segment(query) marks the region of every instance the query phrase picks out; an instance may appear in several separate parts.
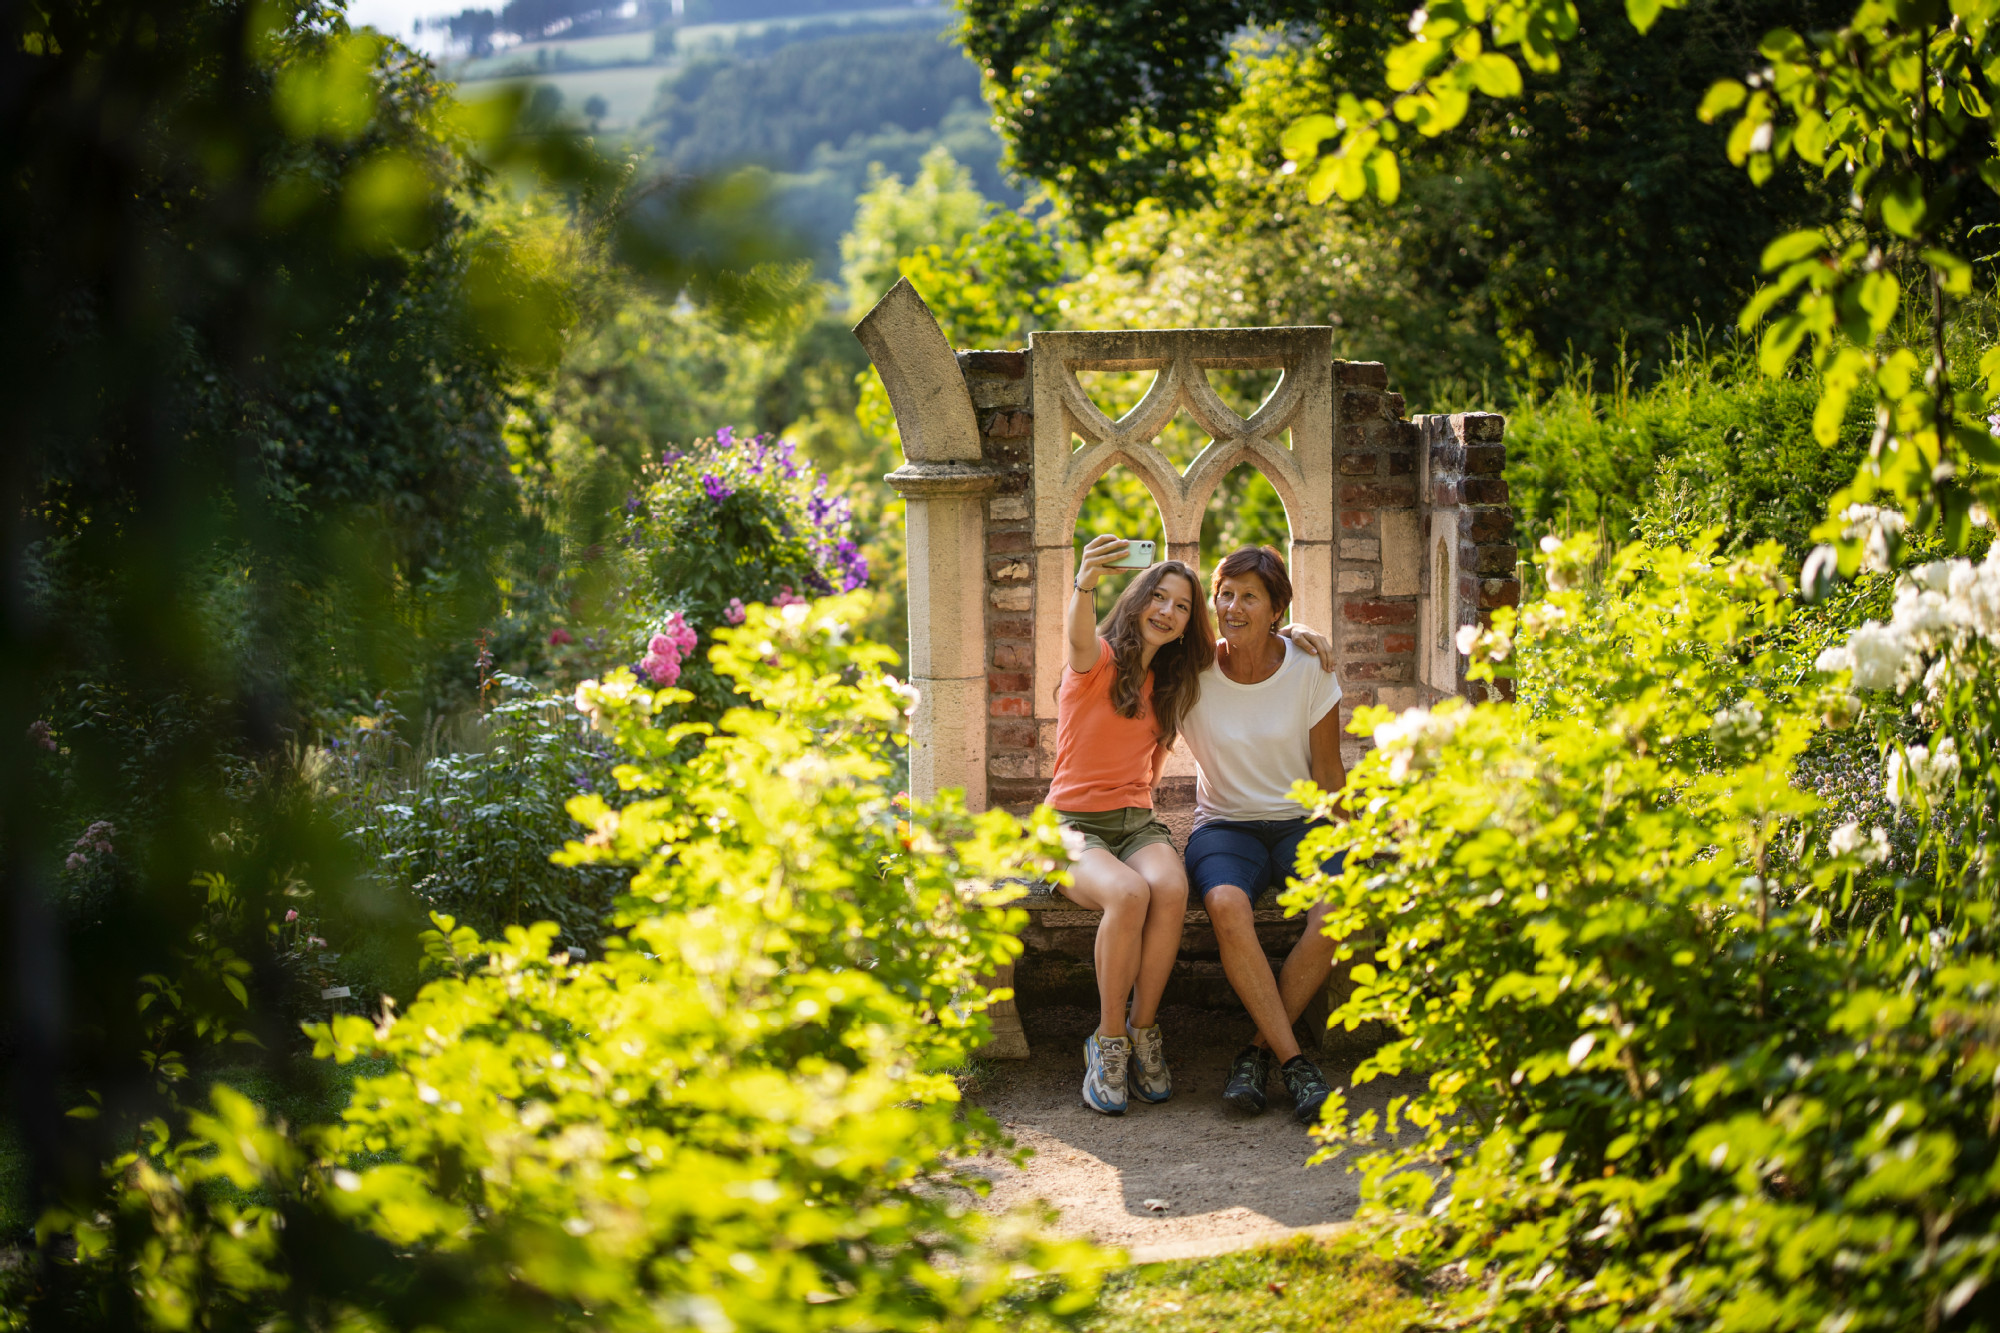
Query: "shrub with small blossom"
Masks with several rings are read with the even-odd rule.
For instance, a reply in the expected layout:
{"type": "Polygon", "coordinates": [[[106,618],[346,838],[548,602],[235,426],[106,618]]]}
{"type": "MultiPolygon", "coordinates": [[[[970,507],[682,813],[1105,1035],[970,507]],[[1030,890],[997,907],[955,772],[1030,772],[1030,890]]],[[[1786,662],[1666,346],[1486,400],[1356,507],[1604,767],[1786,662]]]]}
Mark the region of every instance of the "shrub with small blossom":
{"type": "Polygon", "coordinates": [[[714,717],[730,704],[731,693],[716,677],[699,645],[718,627],[742,623],[751,604],[798,604],[810,597],[856,590],[868,583],[869,565],[857,539],[851,505],[797,454],[792,442],[765,436],[741,437],[724,427],[714,437],[663,453],[625,507],[619,545],[622,584],[611,626],[609,655],[594,664],[605,673],[622,665],[653,686],[686,688],[695,698],[686,706],[691,715],[714,717]]]}

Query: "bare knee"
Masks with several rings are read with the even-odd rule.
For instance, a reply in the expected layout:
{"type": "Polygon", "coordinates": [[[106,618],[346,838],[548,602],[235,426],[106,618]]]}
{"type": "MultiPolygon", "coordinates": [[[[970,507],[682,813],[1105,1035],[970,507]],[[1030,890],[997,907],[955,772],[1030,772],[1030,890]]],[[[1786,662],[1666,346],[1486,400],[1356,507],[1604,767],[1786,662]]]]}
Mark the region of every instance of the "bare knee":
{"type": "Polygon", "coordinates": [[[1128,870],[1122,876],[1109,877],[1099,888],[1100,900],[1106,917],[1120,917],[1143,916],[1151,899],[1151,893],[1147,881],[1137,873],[1128,870]]]}
{"type": "Polygon", "coordinates": [[[1184,871],[1176,866],[1166,873],[1150,872],[1144,876],[1148,891],[1151,907],[1156,910],[1167,909],[1177,912],[1184,911],[1189,894],[1189,886],[1184,871]]]}
{"type": "Polygon", "coordinates": [[[1248,895],[1240,887],[1225,885],[1210,890],[1206,893],[1203,904],[1212,923],[1219,933],[1234,933],[1254,928],[1254,912],[1248,895]]]}

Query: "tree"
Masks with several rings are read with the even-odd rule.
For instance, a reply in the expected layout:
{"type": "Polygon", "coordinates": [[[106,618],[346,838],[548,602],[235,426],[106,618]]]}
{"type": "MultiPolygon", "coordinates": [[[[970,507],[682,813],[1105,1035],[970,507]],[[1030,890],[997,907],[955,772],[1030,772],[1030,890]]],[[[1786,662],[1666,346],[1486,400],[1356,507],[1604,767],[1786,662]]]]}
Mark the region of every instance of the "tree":
{"type": "Polygon", "coordinates": [[[1258,67],[1275,61],[1323,106],[1380,95],[1386,54],[1408,35],[1409,9],[1390,2],[1338,9],[1319,4],[1218,2],[1179,6],[1163,21],[1146,5],[1029,4],[1022,0],[972,0],[963,39],[983,68],[1014,167],[1051,185],[1087,232],[1097,232],[1155,200],[1172,213],[1221,205],[1230,221],[1267,231],[1274,212],[1309,245],[1319,233],[1352,231],[1392,258],[1402,283],[1467,321],[1505,348],[1499,371],[1541,372],[1571,352],[1611,363],[1623,331],[1633,352],[1663,357],[1669,337],[1692,319],[1715,319],[1741,302],[1756,263],[1754,236],[1830,216],[1824,191],[1794,171],[1757,190],[1721,161],[1722,138],[1691,115],[1712,79],[1740,71],[1769,25],[1798,18],[1798,6],[1771,1],[1743,6],[1700,0],[1674,19],[1670,40],[1649,42],[1612,14],[1593,12],[1569,62],[1527,77],[1509,98],[1488,100],[1456,136],[1405,146],[1405,206],[1393,213],[1357,201],[1329,219],[1292,206],[1277,126],[1257,123],[1258,67]]]}
{"type": "Polygon", "coordinates": [[[8,11],[0,117],[0,377],[9,416],[0,535],[10,582],[0,620],[0,721],[14,745],[0,771],[0,862],[10,1108],[35,1171],[34,1199],[92,1210],[104,1189],[98,1166],[130,1147],[129,1126],[169,1106],[159,1087],[172,1067],[138,1010],[140,978],[185,976],[195,934],[236,953],[207,990],[175,991],[193,1029],[244,1032],[278,1054],[289,1041],[276,996],[285,984],[264,925],[297,875],[340,891],[339,857],[285,775],[286,742],[310,720],[311,685],[405,675],[412,644],[466,643],[464,616],[498,595],[494,551],[517,514],[507,423],[514,381],[546,372],[576,311],[541,239],[483,210],[500,178],[554,191],[609,258],[634,265],[666,290],[722,291],[721,269],[747,269],[763,244],[744,200],[702,185],[645,191],[558,126],[525,121],[519,100],[456,104],[417,54],[346,25],[337,7],[153,0],[109,7],[49,0],[8,11]],[[63,896],[65,858],[88,811],[136,801],[141,825],[100,837],[118,866],[84,921],[63,896]],[[80,1085],[103,1097],[101,1120],[67,1116],[80,1085]],[[226,913],[210,887],[219,873],[234,885],[226,913]]]}

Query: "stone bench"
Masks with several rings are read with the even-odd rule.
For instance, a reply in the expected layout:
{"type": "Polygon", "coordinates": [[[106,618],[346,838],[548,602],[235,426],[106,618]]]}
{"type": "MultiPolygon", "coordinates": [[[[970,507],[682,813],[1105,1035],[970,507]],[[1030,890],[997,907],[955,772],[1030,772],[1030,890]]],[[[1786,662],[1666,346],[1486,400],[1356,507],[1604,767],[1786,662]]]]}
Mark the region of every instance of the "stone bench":
{"type": "MultiPolygon", "coordinates": [[[[993,980],[1041,1003],[1062,1003],[1093,1009],[1099,1004],[1092,958],[1101,912],[1072,903],[1046,881],[1017,881],[1023,895],[1010,904],[1028,913],[1022,957],[993,980]]],[[[1192,903],[1186,911],[1181,950],[1165,991],[1164,1002],[1217,1010],[1218,1022],[1240,1021],[1248,1035],[1248,1020],[1224,972],[1208,913],[1192,903]]],[[[1309,1004],[1295,1028],[1302,1047],[1322,1049],[1330,1039],[1370,1038],[1372,1034],[1327,1033],[1325,1023],[1330,1009],[1343,1001],[1351,986],[1347,965],[1337,965],[1324,991],[1309,1004]]],[[[1304,932],[1304,915],[1260,907],[1254,914],[1259,939],[1275,973],[1304,932]]],[[[993,1007],[994,1039],[981,1053],[991,1058],[1022,1059],[1030,1053],[1016,1000],[1007,1000],[993,1007]]]]}

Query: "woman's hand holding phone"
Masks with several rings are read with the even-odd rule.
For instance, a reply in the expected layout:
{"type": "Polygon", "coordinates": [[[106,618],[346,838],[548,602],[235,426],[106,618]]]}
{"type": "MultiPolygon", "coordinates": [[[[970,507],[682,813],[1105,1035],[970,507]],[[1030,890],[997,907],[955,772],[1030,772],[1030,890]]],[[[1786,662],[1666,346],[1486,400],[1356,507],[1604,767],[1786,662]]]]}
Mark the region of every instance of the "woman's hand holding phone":
{"type": "Polygon", "coordinates": [[[1075,587],[1082,592],[1092,591],[1105,570],[1113,567],[1125,556],[1130,544],[1126,539],[1109,534],[1099,534],[1084,547],[1075,578],[1075,587]]]}

